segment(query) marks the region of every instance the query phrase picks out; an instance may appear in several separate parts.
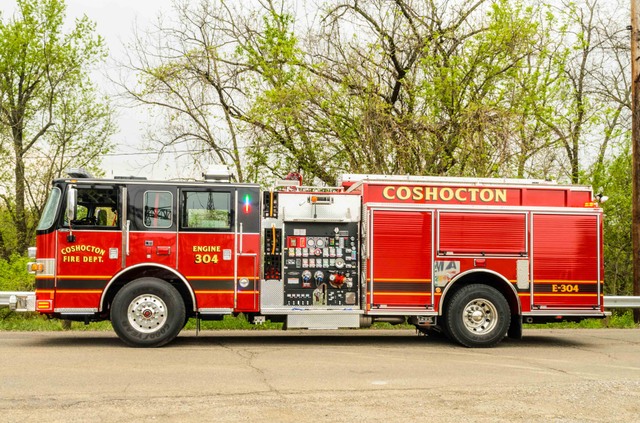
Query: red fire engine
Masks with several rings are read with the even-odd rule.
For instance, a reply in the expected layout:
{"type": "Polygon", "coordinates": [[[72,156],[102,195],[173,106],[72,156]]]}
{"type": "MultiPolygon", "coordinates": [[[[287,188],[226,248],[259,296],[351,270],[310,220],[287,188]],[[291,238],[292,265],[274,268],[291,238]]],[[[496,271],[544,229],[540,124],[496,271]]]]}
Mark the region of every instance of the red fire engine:
{"type": "Polygon", "coordinates": [[[284,322],[285,328],[358,328],[379,321],[398,323],[408,321],[422,332],[439,331],[466,347],[492,347],[505,336],[522,337],[522,323],[603,318],[603,274],[602,213],[590,188],[529,180],[363,175],[345,174],[335,188],[303,187],[298,180],[285,180],[275,189],[262,192],[258,185],[233,183],[220,174],[201,182],[167,182],[136,179],[95,179],[79,173],[55,181],[37,230],[37,261],[30,266],[36,273],[36,311],[55,317],[84,321],[110,320],[118,336],[130,346],[162,346],[176,337],[189,318],[212,319],[243,313],[258,323],[266,318],[284,322]]]}

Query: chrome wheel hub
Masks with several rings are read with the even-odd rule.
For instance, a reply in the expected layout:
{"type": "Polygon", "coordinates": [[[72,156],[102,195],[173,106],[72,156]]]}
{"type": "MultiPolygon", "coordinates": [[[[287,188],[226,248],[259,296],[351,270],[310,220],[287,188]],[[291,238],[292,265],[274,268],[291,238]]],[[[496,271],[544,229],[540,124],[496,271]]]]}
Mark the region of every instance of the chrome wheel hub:
{"type": "Polygon", "coordinates": [[[462,315],[464,325],[466,329],[475,334],[481,335],[489,333],[496,327],[498,320],[497,309],[492,303],[482,298],[478,298],[471,301],[464,307],[462,315]]]}
{"type": "Polygon", "coordinates": [[[163,327],[167,320],[167,314],[166,305],[160,297],[150,294],[146,294],[137,297],[131,302],[128,308],[128,319],[130,324],[140,332],[151,333],[156,331],[163,327]]]}

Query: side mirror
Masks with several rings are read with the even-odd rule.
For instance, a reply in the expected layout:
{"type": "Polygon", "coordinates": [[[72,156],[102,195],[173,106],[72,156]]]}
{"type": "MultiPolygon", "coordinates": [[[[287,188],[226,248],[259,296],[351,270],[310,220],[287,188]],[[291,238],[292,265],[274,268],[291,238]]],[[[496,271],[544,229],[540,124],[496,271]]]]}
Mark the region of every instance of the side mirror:
{"type": "Polygon", "coordinates": [[[66,213],[66,217],[69,223],[75,218],[75,212],[77,205],[77,189],[71,185],[68,190],[67,196],[66,213]]]}
{"type": "Polygon", "coordinates": [[[69,224],[70,232],[67,237],[67,242],[74,242],[76,241],[75,237],[72,232],[72,227],[71,222],[75,217],[75,212],[77,205],[77,190],[74,186],[70,186],[67,193],[67,201],[66,208],[65,212],[67,220],[69,224]]]}

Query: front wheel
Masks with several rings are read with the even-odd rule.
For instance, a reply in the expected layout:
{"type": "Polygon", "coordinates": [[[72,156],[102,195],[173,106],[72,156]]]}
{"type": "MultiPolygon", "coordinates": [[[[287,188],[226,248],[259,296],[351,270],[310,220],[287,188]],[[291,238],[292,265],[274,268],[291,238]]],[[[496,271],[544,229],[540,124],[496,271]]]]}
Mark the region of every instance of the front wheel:
{"type": "Polygon", "coordinates": [[[162,280],[154,278],[141,278],[126,285],[116,294],[111,309],[111,319],[114,330],[121,340],[130,346],[139,347],[158,347],[166,344],[174,339],[182,329],[186,314],[183,300],[176,288],[162,280]]]}
{"type": "Polygon", "coordinates": [[[453,295],[446,310],[445,322],[446,330],[453,340],[467,347],[490,347],[499,343],[506,334],[511,320],[509,306],[503,295],[494,288],[486,285],[474,284],[463,287],[453,295]]]}

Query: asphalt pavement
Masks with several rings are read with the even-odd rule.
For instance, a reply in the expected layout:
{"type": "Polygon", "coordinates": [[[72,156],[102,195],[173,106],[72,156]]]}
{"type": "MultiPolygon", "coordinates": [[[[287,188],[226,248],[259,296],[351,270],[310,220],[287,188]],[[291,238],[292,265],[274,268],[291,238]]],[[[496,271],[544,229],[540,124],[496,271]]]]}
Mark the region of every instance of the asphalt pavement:
{"type": "Polygon", "coordinates": [[[111,332],[0,332],[0,421],[93,422],[123,422],[142,421],[165,422],[205,421],[226,422],[464,422],[623,422],[640,421],[640,329],[538,329],[525,331],[525,338],[519,341],[507,339],[492,349],[466,349],[442,339],[419,336],[412,330],[271,331],[227,331],[183,332],[171,345],[157,349],[128,348],[111,332]]]}

